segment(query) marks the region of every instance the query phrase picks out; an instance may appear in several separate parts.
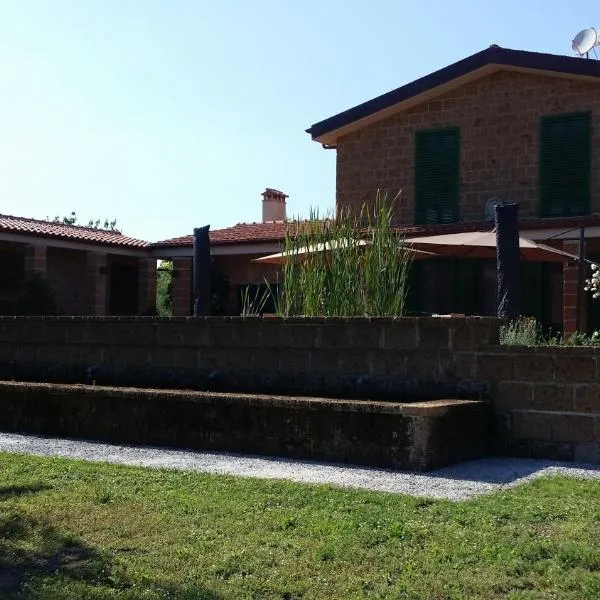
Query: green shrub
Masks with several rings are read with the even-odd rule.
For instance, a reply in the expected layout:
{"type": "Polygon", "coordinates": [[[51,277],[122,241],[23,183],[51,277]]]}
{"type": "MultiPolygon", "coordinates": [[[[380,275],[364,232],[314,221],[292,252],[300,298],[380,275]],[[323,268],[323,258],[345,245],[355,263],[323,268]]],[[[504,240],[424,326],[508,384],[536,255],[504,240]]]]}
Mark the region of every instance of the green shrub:
{"type": "Polygon", "coordinates": [[[57,305],[55,290],[49,281],[36,273],[25,278],[19,285],[15,307],[15,314],[28,316],[45,315],[55,315],[59,313],[57,305]]]}
{"type": "Polygon", "coordinates": [[[600,344],[600,332],[596,331],[591,334],[587,334],[582,332],[576,332],[566,335],[544,331],[543,327],[534,318],[524,317],[523,316],[500,327],[500,343],[506,345],[535,346],[587,346],[600,344]]]}

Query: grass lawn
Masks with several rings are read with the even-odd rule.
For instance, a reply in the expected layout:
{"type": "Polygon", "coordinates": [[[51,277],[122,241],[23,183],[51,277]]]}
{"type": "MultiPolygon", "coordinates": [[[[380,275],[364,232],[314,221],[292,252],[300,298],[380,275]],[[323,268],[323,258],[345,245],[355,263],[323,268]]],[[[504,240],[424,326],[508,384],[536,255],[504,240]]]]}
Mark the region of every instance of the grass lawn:
{"type": "Polygon", "coordinates": [[[340,490],[329,487],[126,467],[0,453],[0,598],[89,599],[175,599],[268,598],[291,599],[407,598],[440,599],[461,598],[600,598],[600,482],[551,477],[499,494],[460,503],[426,500],[373,492],[340,490]]]}

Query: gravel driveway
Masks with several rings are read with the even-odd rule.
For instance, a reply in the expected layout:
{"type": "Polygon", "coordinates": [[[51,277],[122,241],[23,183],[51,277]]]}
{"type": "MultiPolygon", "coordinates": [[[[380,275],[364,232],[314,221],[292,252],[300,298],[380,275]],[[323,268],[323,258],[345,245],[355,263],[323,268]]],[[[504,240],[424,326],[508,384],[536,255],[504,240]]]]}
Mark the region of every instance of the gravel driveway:
{"type": "Polygon", "coordinates": [[[560,474],[589,479],[600,479],[600,465],[587,465],[540,460],[505,458],[489,458],[466,462],[426,473],[416,473],[293,460],[284,458],[254,456],[212,452],[199,452],[149,447],[122,446],[82,440],[46,438],[36,436],[0,433],[0,452],[8,452],[61,457],[156,468],[166,468],[259,478],[288,480],[299,482],[347,487],[459,501],[513,486],[542,475],[560,474]]]}

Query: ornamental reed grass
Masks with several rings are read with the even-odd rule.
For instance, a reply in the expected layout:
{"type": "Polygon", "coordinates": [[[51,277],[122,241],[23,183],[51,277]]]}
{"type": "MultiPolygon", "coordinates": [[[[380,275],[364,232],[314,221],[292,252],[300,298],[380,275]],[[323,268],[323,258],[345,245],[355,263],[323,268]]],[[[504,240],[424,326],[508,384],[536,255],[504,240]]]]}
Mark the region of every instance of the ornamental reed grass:
{"type": "Polygon", "coordinates": [[[342,209],[335,217],[320,218],[318,211],[311,211],[309,221],[295,221],[285,238],[285,252],[291,256],[283,269],[283,292],[278,302],[278,312],[285,316],[400,316],[405,313],[411,255],[404,244],[404,238],[392,225],[392,211],[386,197],[378,195],[373,206],[364,206],[358,216],[342,209]],[[306,248],[319,251],[303,253],[306,248]]]}

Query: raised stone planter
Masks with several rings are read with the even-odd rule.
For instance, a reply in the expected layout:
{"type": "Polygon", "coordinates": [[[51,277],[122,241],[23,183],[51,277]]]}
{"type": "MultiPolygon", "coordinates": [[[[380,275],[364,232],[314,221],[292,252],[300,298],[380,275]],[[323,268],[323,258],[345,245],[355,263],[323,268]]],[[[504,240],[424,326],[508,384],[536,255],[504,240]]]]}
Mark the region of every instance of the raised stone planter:
{"type": "Polygon", "coordinates": [[[112,442],[263,454],[414,470],[427,470],[463,460],[484,456],[488,450],[488,403],[465,400],[441,400],[408,404],[383,401],[345,400],[222,393],[34,383],[0,382],[0,429],[4,431],[94,439],[112,442]]]}

